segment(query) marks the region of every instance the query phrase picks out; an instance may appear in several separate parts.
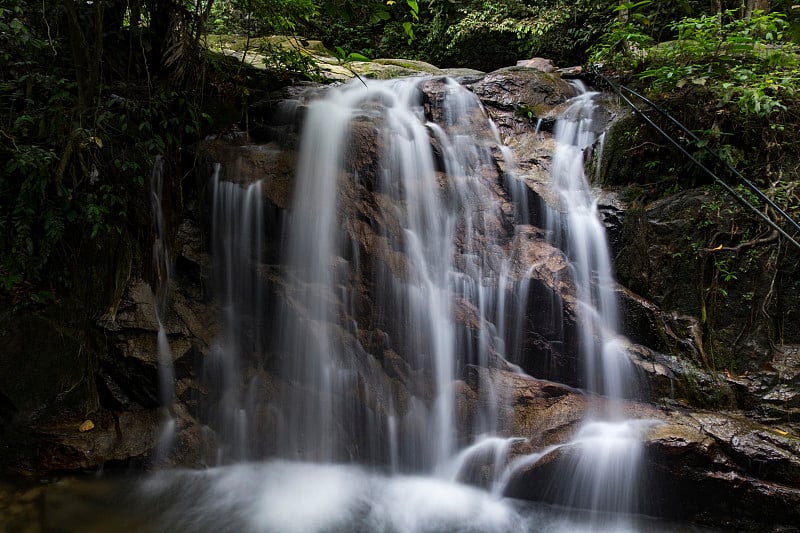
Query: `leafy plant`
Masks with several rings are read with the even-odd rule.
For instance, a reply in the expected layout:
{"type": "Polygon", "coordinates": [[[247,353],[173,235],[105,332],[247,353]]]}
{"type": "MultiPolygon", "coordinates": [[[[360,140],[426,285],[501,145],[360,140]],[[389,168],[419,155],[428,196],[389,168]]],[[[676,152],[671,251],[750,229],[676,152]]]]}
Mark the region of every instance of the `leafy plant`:
{"type": "MultiPolygon", "coordinates": [[[[738,11],[730,10],[720,14],[683,18],[669,25],[676,39],[656,44],[646,32],[646,19],[631,18],[614,26],[594,50],[593,59],[617,70],[632,70],[639,79],[647,83],[647,88],[654,93],[662,93],[694,85],[708,88],[716,97],[718,108],[733,103],[745,115],[765,116],[787,109],[785,101],[795,98],[800,82],[800,64],[797,58],[798,47],[789,40],[786,32],[788,25],[786,15],[778,12],[768,13],[756,11],[748,18],[739,18],[738,11]]],[[[640,2],[631,6],[632,9],[648,2],[640,2]]]]}

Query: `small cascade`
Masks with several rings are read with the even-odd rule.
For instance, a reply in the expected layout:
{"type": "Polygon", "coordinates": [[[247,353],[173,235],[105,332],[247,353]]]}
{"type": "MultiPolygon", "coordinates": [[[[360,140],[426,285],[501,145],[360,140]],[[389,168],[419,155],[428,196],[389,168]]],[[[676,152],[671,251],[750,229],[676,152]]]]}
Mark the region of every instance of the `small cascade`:
{"type": "Polygon", "coordinates": [[[548,225],[554,236],[555,244],[565,250],[571,259],[578,299],[581,304],[582,319],[580,344],[583,367],[582,380],[586,389],[614,399],[629,397],[634,377],[631,366],[623,351],[618,337],[619,325],[615,287],[607,236],[597,211],[597,198],[584,172],[585,154],[592,149],[597,138],[593,122],[596,106],[593,100],[597,94],[578,87],[584,92],[575,98],[556,125],[554,135],[557,145],[553,158],[552,181],[561,203],[558,209],[550,209],[548,225]]]}
{"type": "Polygon", "coordinates": [[[351,102],[326,99],[310,109],[304,126],[307,132],[303,137],[295,190],[295,201],[287,223],[290,232],[285,236],[283,248],[289,275],[287,298],[292,305],[287,304],[279,320],[280,349],[282,373],[293,387],[285,390],[279,403],[283,418],[278,443],[279,454],[287,458],[329,462],[342,457],[343,453],[329,442],[335,435],[334,422],[348,420],[345,406],[334,393],[351,385],[355,374],[348,368],[343,345],[338,342],[338,332],[333,330],[335,307],[341,296],[337,274],[343,266],[338,259],[342,246],[337,211],[338,186],[351,114],[351,102]]]}
{"type": "Polygon", "coordinates": [[[214,283],[220,297],[223,334],[214,347],[205,368],[205,379],[211,391],[219,391],[220,397],[216,398],[214,412],[208,414],[208,418],[220,440],[213,464],[250,459],[255,451],[251,449],[251,419],[257,410],[247,402],[247,391],[241,392],[242,366],[246,359],[263,357],[264,350],[265,304],[263,296],[264,289],[259,270],[263,253],[264,237],[264,224],[262,186],[260,181],[244,186],[220,179],[220,166],[216,164],[211,178],[212,206],[212,251],[215,261],[214,283]]]}
{"type": "Polygon", "coordinates": [[[173,410],[175,399],[175,375],[173,361],[165,324],[172,268],[167,239],[167,233],[162,206],[163,188],[163,159],[156,157],[151,175],[151,206],[153,217],[153,227],[155,234],[152,253],[152,259],[154,276],[153,293],[155,316],[158,325],[157,340],[159,391],[160,402],[164,409],[164,419],[154,462],[157,464],[164,460],[171,450],[175,435],[175,420],[173,410]]]}
{"type": "MultiPolygon", "coordinates": [[[[625,521],[625,513],[635,512],[638,481],[639,458],[642,452],[641,433],[651,422],[626,420],[618,402],[629,397],[636,376],[624,350],[619,331],[615,285],[606,233],[598,214],[596,197],[584,171],[585,158],[597,140],[593,121],[596,93],[588,92],[578,84],[581,94],[574,99],[557,123],[554,135],[557,145],[553,159],[552,174],[553,185],[558,194],[561,205],[549,212],[549,226],[556,244],[565,250],[572,262],[571,267],[574,276],[580,316],[580,356],[583,366],[582,382],[589,391],[604,395],[607,401],[600,401],[573,439],[565,444],[567,472],[559,473],[558,480],[553,483],[549,496],[553,501],[566,506],[588,509],[595,513],[622,513],[620,520],[625,521]]],[[[615,523],[614,528],[624,528],[622,522],[615,523]]]]}
{"type": "Polygon", "coordinates": [[[477,480],[483,481],[485,486],[490,489],[492,493],[498,494],[498,481],[503,481],[503,472],[507,471],[506,462],[510,447],[516,442],[524,441],[525,439],[500,437],[493,435],[486,435],[477,437],[473,444],[460,451],[452,460],[448,470],[450,479],[457,481],[467,480],[473,483],[477,480]]]}
{"type": "Polygon", "coordinates": [[[641,458],[642,450],[640,443],[642,430],[652,423],[648,421],[634,420],[610,422],[606,421],[588,420],[567,445],[575,450],[573,460],[568,462],[570,468],[560,472],[570,482],[554,484],[552,496],[554,500],[567,505],[597,511],[607,511],[621,513],[634,511],[636,499],[640,496],[637,492],[641,485],[637,466],[641,458]]]}

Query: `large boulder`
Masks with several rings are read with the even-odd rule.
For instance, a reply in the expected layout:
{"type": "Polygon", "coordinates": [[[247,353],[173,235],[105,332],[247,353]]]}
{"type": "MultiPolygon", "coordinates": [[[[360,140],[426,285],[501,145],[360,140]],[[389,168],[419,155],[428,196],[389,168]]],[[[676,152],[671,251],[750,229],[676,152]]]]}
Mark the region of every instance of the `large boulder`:
{"type": "MultiPolygon", "coordinates": [[[[508,370],[471,367],[466,370],[463,400],[469,404],[468,417],[460,422],[468,429],[476,413],[481,413],[481,402],[488,402],[490,390],[502,406],[497,414],[501,435],[518,438],[507,450],[507,463],[516,466],[504,492],[513,497],[576,505],[593,505],[602,500],[563,500],[575,496],[575,492],[563,493],[558,489],[569,483],[565,473],[575,472],[586,456],[581,432],[591,420],[603,420],[603,413],[615,412],[624,417],[634,440],[623,461],[629,465],[640,454],[639,467],[635,474],[639,488],[633,499],[632,510],[662,517],[755,531],[797,524],[800,516],[800,441],[787,431],[759,424],[741,416],[708,411],[696,411],[628,402],[613,404],[560,384],[531,378],[508,370]]],[[[485,472],[492,469],[473,466],[471,472],[485,472]]],[[[483,479],[466,479],[482,485],[483,479]]]]}

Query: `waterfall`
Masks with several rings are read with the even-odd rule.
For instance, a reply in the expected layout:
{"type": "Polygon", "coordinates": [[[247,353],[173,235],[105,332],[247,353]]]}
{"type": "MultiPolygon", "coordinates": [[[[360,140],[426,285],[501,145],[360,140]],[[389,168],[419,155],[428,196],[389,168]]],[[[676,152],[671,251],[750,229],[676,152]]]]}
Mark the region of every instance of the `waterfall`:
{"type": "Polygon", "coordinates": [[[259,269],[263,255],[264,235],[263,199],[261,181],[245,185],[221,180],[220,166],[216,165],[211,176],[212,208],[212,250],[215,260],[214,282],[221,304],[223,335],[212,348],[210,357],[205,366],[205,379],[211,390],[218,392],[213,411],[206,416],[219,437],[217,456],[208,462],[214,464],[251,458],[254,452],[251,448],[251,420],[256,414],[256,409],[247,400],[247,394],[240,391],[240,384],[243,378],[242,369],[245,359],[260,356],[264,350],[264,290],[259,269]]]}
{"type": "MultiPolygon", "coordinates": [[[[573,448],[563,475],[552,485],[551,499],[562,504],[586,508],[598,512],[610,511],[624,513],[636,512],[639,459],[642,453],[641,433],[651,422],[626,420],[618,402],[630,396],[635,377],[632,365],[626,355],[620,338],[614,279],[608,241],[597,208],[597,196],[593,191],[584,170],[587,153],[593,149],[598,135],[593,121],[596,106],[594,100],[597,95],[578,84],[580,94],[574,98],[557,123],[554,134],[557,145],[553,158],[552,171],[553,188],[559,194],[560,206],[548,210],[548,226],[556,244],[563,248],[571,259],[580,316],[580,358],[583,366],[582,381],[586,389],[604,395],[610,401],[600,403],[567,445],[573,448]]],[[[616,523],[614,527],[624,528],[622,524],[616,523]]]]}
{"type": "Polygon", "coordinates": [[[173,411],[175,399],[175,375],[169,342],[165,325],[172,268],[169,251],[167,230],[163,210],[163,161],[161,157],[156,157],[151,174],[151,206],[153,219],[152,224],[155,235],[152,251],[152,264],[154,276],[153,293],[155,316],[158,327],[157,341],[159,387],[159,398],[164,410],[162,426],[154,461],[159,464],[166,458],[172,447],[175,436],[175,421],[173,411]]]}
{"type": "MultiPolygon", "coordinates": [[[[381,530],[386,531],[536,531],[542,515],[525,518],[501,496],[517,474],[553,454],[564,454],[563,482],[553,483],[546,501],[590,510],[589,529],[597,528],[599,514],[633,512],[641,431],[646,422],[629,421],[614,407],[595,409],[570,440],[523,454],[527,438],[508,435],[506,399],[490,373],[521,374],[529,333],[534,265],[524,260],[522,247],[530,235],[527,193],[512,156],[477,97],[453,80],[420,78],[388,81],[365,80],[331,88],[305,107],[291,207],[284,218],[279,266],[264,266],[264,183],[243,184],[221,180],[218,166],[212,178],[212,252],[223,331],[205,363],[211,408],[203,415],[218,441],[217,466],[206,473],[156,477],[142,491],[149,499],[198,482],[192,498],[211,511],[190,506],[181,512],[207,517],[222,513],[233,516],[243,531],[381,530]],[[271,376],[258,393],[253,375],[262,370],[271,376]],[[466,397],[475,407],[467,422],[461,412],[466,397]],[[485,491],[462,486],[463,481],[482,485],[485,491]],[[275,293],[268,313],[265,293],[275,293]],[[270,458],[262,464],[229,464],[270,458]]],[[[596,200],[583,172],[584,154],[595,142],[592,123],[593,93],[577,96],[557,125],[552,175],[560,206],[550,212],[548,232],[569,257],[576,290],[580,356],[585,365],[579,380],[592,395],[604,395],[611,407],[628,396],[631,373],[618,334],[614,285],[605,233],[597,214],[596,200]]],[[[570,520],[546,519],[546,531],[568,531],[575,525],[570,520]]],[[[561,332],[558,315],[541,317],[548,332],[561,332]]],[[[548,297],[534,299],[549,311],[548,297]]],[[[610,527],[628,528],[625,518],[610,527]]],[[[165,522],[182,519],[167,512],[165,522]]]]}
{"type": "MultiPolygon", "coordinates": [[[[452,80],[443,80],[440,122],[426,116],[418,79],[383,82],[369,80],[366,85],[353,83],[330,91],[325,99],[311,104],[305,118],[293,203],[284,240],[288,303],[280,318],[280,373],[291,385],[280,402],[284,429],[278,445],[279,453],[288,458],[326,461],[348,459],[389,462],[413,470],[429,470],[448,461],[457,450],[453,385],[460,364],[470,363],[488,367],[491,351],[503,343],[498,335],[517,345],[516,323],[503,323],[499,332],[488,324],[508,312],[504,306],[525,299],[505,297],[513,289],[508,266],[497,252],[509,240],[500,227],[503,213],[487,190],[498,178],[491,150],[500,148],[497,133],[486,140],[479,135],[492,126],[477,98],[452,80]],[[371,411],[361,410],[347,399],[365,376],[376,372],[358,365],[364,336],[356,324],[371,321],[383,335],[382,348],[402,357],[399,365],[431,376],[427,387],[408,399],[402,411],[390,382],[379,377],[369,385],[375,404],[371,411]],[[358,226],[357,214],[339,200],[364,201],[365,190],[386,203],[372,243],[402,253],[403,263],[361,264],[359,255],[358,226]],[[357,158],[371,155],[348,154],[352,136],[372,134],[379,170],[372,183],[364,184],[357,158]],[[352,303],[360,298],[353,277],[373,280],[372,315],[359,317],[352,303]],[[455,316],[459,304],[476,308],[480,324],[477,343],[455,316]],[[359,450],[349,449],[338,439],[355,431],[362,435],[359,450]],[[340,427],[355,418],[370,427],[340,427]],[[351,213],[343,221],[339,212],[351,213]]],[[[484,412],[480,424],[491,431],[491,412],[484,412]]]]}
{"type": "Polygon", "coordinates": [[[593,118],[596,107],[594,100],[598,93],[584,92],[574,99],[556,125],[554,136],[557,143],[552,166],[552,183],[562,205],[548,210],[548,227],[553,232],[555,244],[564,249],[571,258],[578,299],[581,305],[582,321],[580,345],[583,370],[582,380],[586,388],[614,399],[629,397],[634,376],[629,362],[625,356],[618,338],[619,329],[615,285],[607,237],[597,209],[597,198],[584,172],[585,153],[592,150],[596,139],[593,118]]]}

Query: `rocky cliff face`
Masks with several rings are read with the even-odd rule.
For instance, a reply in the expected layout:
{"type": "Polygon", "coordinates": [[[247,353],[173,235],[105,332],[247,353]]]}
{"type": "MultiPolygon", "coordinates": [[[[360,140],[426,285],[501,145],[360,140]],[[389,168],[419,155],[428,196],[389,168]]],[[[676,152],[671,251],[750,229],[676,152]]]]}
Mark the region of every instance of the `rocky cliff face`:
{"type": "MultiPolygon", "coordinates": [[[[698,222],[688,218],[708,205],[704,193],[693,191],[667,201],[631,206],[609,193],[602,200],[609,229],[615,234],[624,332],[631,341],[626,351],[639,369],[638,400],[625,406],[632,418],[655,420],[645,437],[646,476],[660,491],[640,508],[643,512],[728,525],[742,517],[752,522],[793,523],[800,521],[800,449],[795,422],[797,388],[796,347],[757,334],[732,339],[737,317],[725,317],[718,306],[717,321],[730,335],[718,333],[698,309],[701,275],[668,271],[678,252],[669,243],[698,222]],[[720,374],[708,349],[707,336],[771,353],[768,370],[737,376],[720,374]],[[698,409],[713,404],[726,408],[725,414],[698,409]],[[755,411],[768,426],[745,418],[755,411]],[[698,286],[680,288],[686,276],[698,286]]],[[[207,177],[199,172],[189,217],[174,228],[174,272],[165,327],[175,369],[176,403],[168,409],[159,400],[157,334],[152,289],[139,275],[131,275],[121,299],[95,321],[88,349],[59,334],[57,326],[32,316],[6,326],[0,383],[0,452],[6,472],[38,476],[57,471],[77,471],[114,463],[152,466],[152,461],[193,466],[212,464],[217,442],[202,425],[223,399],[215,395],[211,352],[220,336],[221,305],[209,291],[215,267],[208,252],[208,224],[201,213],[208,200],[207,177]],[[159,428],[168,416],[176,423],[176,444],[168,457],[158,455],[159,428]],[[43,372],[13,371],[21,354],[31,353],[43,372]],[[72,396],[82,386],[81,400],[69,406],[58,399],[72,396]],[[50,376],[53,364],[75,369],[50,376]]],[[[508,362],[494,352],[487,369],[464,363],[454,384],[461,441],[473,433],[484,390],[490,388],[506,401],[498,417],[502,433],[520,438],[511,456],[569,441],[594,399],[582,392],[577,360],[575,292],[564,253],[547,243],[542,206],[560,207],[548,184],[553,141],[548,129],[575,89],[557,75],[524,68],[512,68],[458,80],[480,98],[487,114],[494,120],[504,143],[514,151],[519,179],[510,185],[504,178],[509,162],[497,152],[480,177],[500,209],[483,222],[500,236],[497,256],[516,251],[510,279],[530,285],[517,360],[508,362]],[[512,372],[512,362],[533,378],[512,372]],[[524,209],[527,222],[514,217],[524,209]]],[[[347,156],[353,178],[341,188],[343,231],[352,244],[352,257],[365,267],[347,283],[356,300],[338,309],[337,341],[352,348],[359,377],[338,402],[355,406],[361,416],[378,416],[385,393],[406,410],[411,396],[431,400],[430,388],[411,348],[405,345],[389,304],[374,297],[380,268],[403,278],[407,259],[390,244],[403,236],[386,197],[375,189],[380,124],[366,117],[353,124],[347,156]]],[[[245,143],[237,133],[202,143],[193,150],[202,162],[222,164],[222,179],[243,183],[262,180],[266,246],[259,269],[267,310],[292,305],[278,256],[286,210],[291,206],[298,130],[306,107],[324,88],[290,88],[254,108],[253,121],[259,144],[245,143]]],[[[242,387],[256,404],[267,406],[298,383],[281,382],[272,372],[278,356],[266,342],[266,351],[242,362],[242,387]]],[[[547,479],[563,472],[572,452],[567,445],[520,474],[508,488],[511,496],[536,499],[544,497],[547,479]]],[[[273,435],[280,432],[278,419],[265,408],[251,437],[262,455],[269,455],[273,435]]],[[[447,85],[442,78],[431,78],[420,85],[426,117],[436,120],[447,85]]],[[[456,317],[464,331],[476,338],[482,315],[466,302],[455,302],[456,317]]],[[[794,308],[774,295],[766,308],[751,310],[752,331],[761,331],[778,310],[794,308]]],[[[352,438],[348,451],[369,449],[369,437],[343,425],[335,430],[352,438]]],[[[771,276],[754,273],[753,298],[766,303],[771,276]]],[[[621,113],[611,103],[600,110],[596,123],[602,130],[621,113]]],[[[709,258],[715,242],[701,244],[709,258]]],[[[606,150],[604,158],[622,157],[606,150]]]]}

